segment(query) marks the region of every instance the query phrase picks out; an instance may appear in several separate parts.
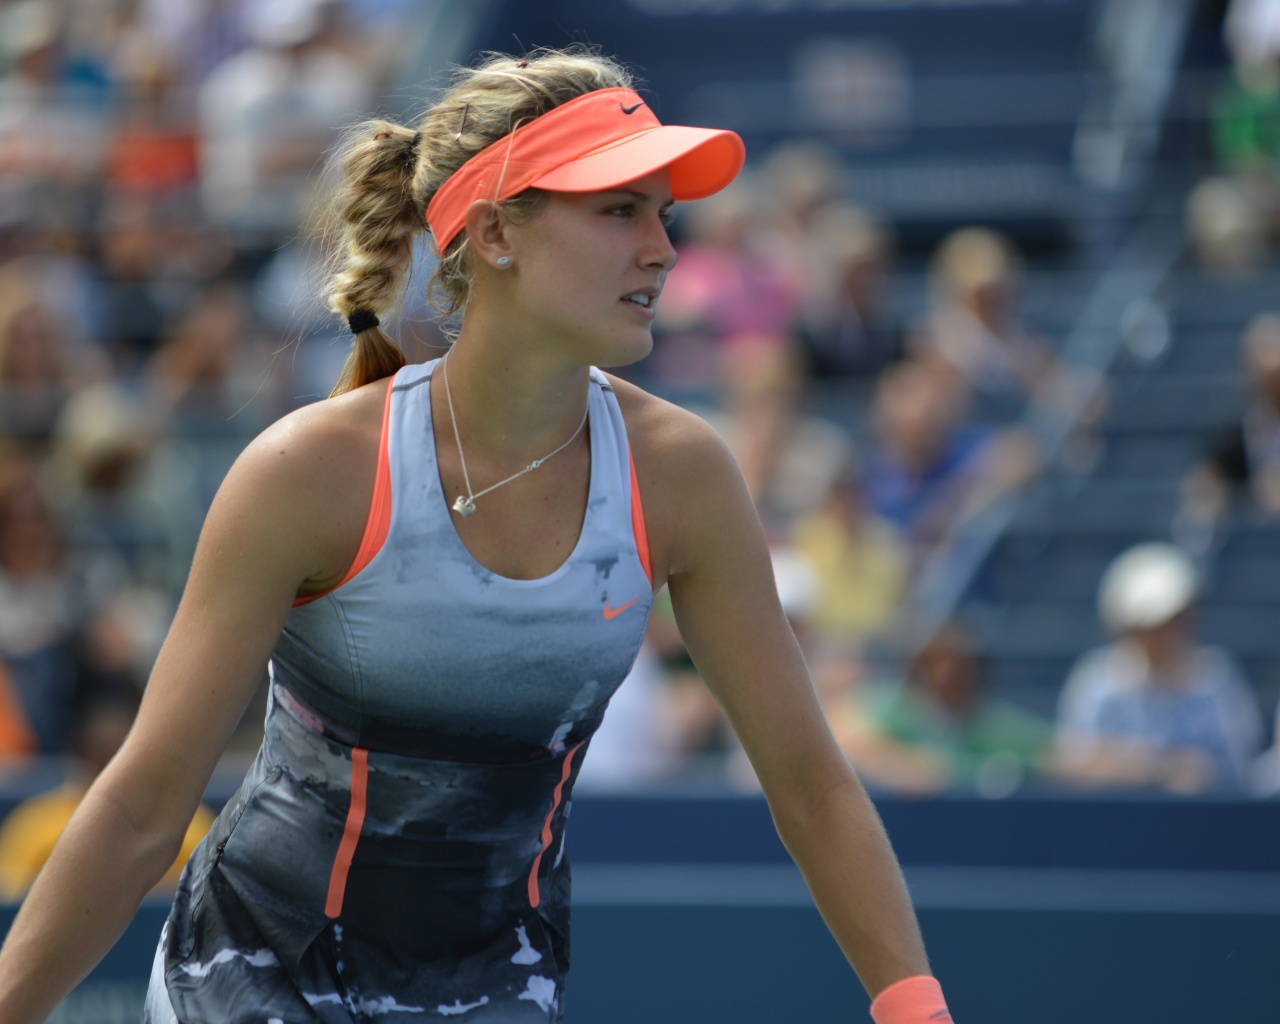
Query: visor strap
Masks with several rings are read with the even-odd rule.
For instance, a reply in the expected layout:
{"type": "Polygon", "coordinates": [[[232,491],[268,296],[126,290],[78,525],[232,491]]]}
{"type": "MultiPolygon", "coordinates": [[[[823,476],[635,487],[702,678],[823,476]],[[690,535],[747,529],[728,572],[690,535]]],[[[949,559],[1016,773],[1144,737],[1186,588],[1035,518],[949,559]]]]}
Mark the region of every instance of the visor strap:
{"type": "Polygon", "coordinates": [[[507,133],[507,145],[494,192],[493,202],[499,203],[502,192],[502,186],[509,163],[515,136],[515,131],[513,130],[507,133]]]}

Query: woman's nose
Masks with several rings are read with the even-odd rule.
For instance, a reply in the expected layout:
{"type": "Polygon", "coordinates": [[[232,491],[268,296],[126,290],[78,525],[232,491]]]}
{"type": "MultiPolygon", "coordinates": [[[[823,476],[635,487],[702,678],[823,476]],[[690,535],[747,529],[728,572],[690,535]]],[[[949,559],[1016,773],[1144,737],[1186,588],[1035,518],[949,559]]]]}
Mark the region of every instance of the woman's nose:
{"type": "Polygon", "coordinates": [[[667,272],[675,266],[677,259],[677,253],[671,242],[666,225],[660,220],[655,220],[655,227],[644,251],[643,262],[645,266],[657,267],[667,272]]]}

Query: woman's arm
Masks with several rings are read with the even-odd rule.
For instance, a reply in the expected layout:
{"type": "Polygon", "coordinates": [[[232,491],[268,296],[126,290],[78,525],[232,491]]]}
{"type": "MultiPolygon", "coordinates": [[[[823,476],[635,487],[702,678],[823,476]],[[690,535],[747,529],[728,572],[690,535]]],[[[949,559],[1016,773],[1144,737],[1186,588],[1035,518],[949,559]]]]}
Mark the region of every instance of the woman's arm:
{"type": "MultiPolygon", "coordinates": [[[[149,682],[136,722],[120,751],[94,783],[63,834],[20,911],[0,953],[0,1018],[7,1023],[43,1021],[61,1000],[89,972],[125,929],[142,899],[173,862],[214,767],[263,676],[268,657],[300,584],[333,575],[359,542],[359,524],[348,543],[356,503],[338,499],[338,486],[324,487],[361,446],[359,434],[328,414],[287,417],[248,447],[226,477],[206,520],[184,595],[149,682]]],[[[343,485],[358,492],[359,469],[343,485]]],[[[367,495],[372,488],[372,462],[369,458],[367,495]]]]}
{"type": "Polygon", "coordinates": [[[722,443],[702,421],[682,416],[677,430],[660,432],[655,444],[640,443],[636,459],[648,521],[651,515],[680,629],[695,663],[724,710],[758,775],[781,838],[800,868],[823,917],[869,993],[874,996],[900,980],[929,973],[923,945],[901,874],[877,813],[834,740],[818,704],[803,658],[778,600],[769,555],[757,517],[735,465],[722,443]]]}

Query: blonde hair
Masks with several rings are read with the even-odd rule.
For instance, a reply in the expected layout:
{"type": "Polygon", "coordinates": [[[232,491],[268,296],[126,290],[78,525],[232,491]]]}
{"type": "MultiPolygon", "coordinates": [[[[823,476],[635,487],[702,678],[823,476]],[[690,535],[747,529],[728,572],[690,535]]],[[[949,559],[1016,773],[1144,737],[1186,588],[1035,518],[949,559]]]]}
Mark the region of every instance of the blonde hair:
{"type": "Polygon", "coordinates": [[[932,258],[932,268],[935,279],[935,286],[944,298],[962,299],[980,289],[1008,282],[1017,275],[1020,262],[1015,248],[1007,237],[991,229],[980,227],[968,227],[953,232],[940,243],[932,258]]]}
{"type": "MultiPolygon", "coordinates": [[[[386,314],[394,307],[411,268],[416,233],[425,231],[426,206],[446,180],[474,155],[527,122],[572,98],[603,88],[633,86],[632,74],[621,64],[586,46],[538,50],[521,57],[490,53],[477,66],[456,70],[450,87],[413,128],[378,118],[352,128],[330,162],[340,175],[322,230],[329,250],[325,299],[328,308],[346,318],[356,313],[386,314]]],[[[391,374],[407,362],[401,349],[376,325],[360,331],[332,394],[336,395],[391,374]]],[[[440,256],[427,290],[432,305],[445,319],[464,312],[470,297],[473,273],[465,231],[440,256]]],[[[527,213],[535,207],[542,193],[530,189],[504,202],[506,208],[527,213]]]]}

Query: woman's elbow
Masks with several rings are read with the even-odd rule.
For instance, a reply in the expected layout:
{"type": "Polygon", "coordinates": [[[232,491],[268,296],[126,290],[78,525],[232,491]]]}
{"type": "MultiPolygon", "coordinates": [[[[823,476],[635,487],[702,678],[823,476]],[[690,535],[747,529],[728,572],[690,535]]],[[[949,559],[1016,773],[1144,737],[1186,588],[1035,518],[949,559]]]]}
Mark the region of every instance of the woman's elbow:
{"type": "Polygon", "coordinates": [[[847,812],[851,808],[861,813],[870,808],[865,791],[847,759],[839,751],[820,758],[810,758],[801,771],[789,773],[772,780],[761,779],[762,785],[777,829],[785,844],[790,847],[793,838],[812,836],[833,811],[847,812]]]}

